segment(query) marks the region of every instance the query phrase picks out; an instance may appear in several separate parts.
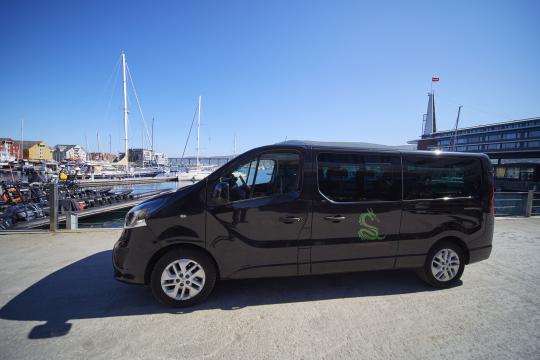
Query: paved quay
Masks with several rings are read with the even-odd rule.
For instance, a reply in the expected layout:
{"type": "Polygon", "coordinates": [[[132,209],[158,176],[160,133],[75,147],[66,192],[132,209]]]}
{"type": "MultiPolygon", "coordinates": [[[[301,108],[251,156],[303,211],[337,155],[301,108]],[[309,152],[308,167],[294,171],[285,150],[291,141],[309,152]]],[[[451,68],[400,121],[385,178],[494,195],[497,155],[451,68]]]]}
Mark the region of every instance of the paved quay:
{"type": "Polygon", "coordinates": [[[418,280],[412,271],[391,271],[297,278],[229,281],[220,283],[206,303],[187,309],[176,310],[157,305],[147,287],[123,285],[112,278],[111,250],[120,230],[97,230],[74,233],[23,233],[0,235],[0,359],[206,359],[527,359],[540,359],[540,218],[518,219],[497,219],[491,259],[466,267],[461,286],[443,290],[433,290],[418,280]]]}

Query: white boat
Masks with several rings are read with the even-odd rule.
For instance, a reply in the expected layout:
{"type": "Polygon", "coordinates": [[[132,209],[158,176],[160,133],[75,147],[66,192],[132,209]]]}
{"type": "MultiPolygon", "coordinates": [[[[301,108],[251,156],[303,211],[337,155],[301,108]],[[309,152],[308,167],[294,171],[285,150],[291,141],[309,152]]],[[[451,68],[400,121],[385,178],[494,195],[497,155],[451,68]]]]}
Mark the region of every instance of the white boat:
{"type": "Polygon", "coordinates": [[[200,138],[200,132],[201,110],[201,95],[198,99],[197,122],[197,149],[196,147],[197,154],[196,159],[196,163],[195,167],[191,168],[186,168],[186,170],[178,172],[177,175],[179,181],[199,181],[205,178],[213,172],[217,168],[213,165],[204,165],[200,164],[199,160],[200,138]]]}
{"type": "Polygon", "coordinates": [[[198,167],[190,168],[184,171],[176,173],[179,181],[199,181],[205,178],[209,175],[215,170],[215,166],[207,166],[199,165],[198,167]]]}

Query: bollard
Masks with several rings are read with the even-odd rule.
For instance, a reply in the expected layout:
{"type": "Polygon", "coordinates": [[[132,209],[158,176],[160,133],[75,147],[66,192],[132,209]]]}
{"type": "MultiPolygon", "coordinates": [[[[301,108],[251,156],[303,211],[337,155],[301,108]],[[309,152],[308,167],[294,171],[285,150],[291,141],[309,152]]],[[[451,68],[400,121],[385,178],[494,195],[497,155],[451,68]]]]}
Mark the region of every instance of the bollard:
{"type": "Polygon", "coordinates": [[[528,190],[526,205],[526,209],[525,214],[526,217],[530,217],[532,214],[533,204],[534,194],[534,190],[528,190]]]}
{"type": "Polygon", "coordinates": [[[50,217],[50,225],[49,227],[50,231],[55,232],[58,230],[58,183],[52,181],[49,185],[49,196],[48,200],[50,212],[49,219],[50,217]]]}
{"type": "Polygon", "coordinates": [[[78,228],[78,214],[74,212],[70,211],[66,213],[66,229],[69,230],[77,230],[78,228]]]}

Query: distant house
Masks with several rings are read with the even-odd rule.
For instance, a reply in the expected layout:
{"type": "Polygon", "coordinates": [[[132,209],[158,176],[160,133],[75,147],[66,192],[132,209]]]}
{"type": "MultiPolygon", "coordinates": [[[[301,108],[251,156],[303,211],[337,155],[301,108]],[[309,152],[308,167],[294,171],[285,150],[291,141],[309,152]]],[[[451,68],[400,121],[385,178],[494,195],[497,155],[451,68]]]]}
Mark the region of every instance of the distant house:
{"type": "Polygon", "coordinates": [[[116,161],[117,156],[114,154],[98,152],[90,152],[92,153],[88,153],[87,160],[99,161],[103,161],[112,162],[116,161]]]}
{"type": "Polygon", "coordinates": [[[128,158],[129,162],[137,163],[139,164],[150,163],[152,160],[152,154],[151,150],[144,149],[140,148],[132,148],[134,149],[129,149],[128,158]]]}
{"type": "Polygon", "coordinates": [[[77,145],[55,145],[54,150],[53,157],[54,155],[54,160],[59,162],[66,161],[87,161],[87,154],[85,150],[81,146],[77,145]]]}
{"type": "Polygon", "coordinates": [[[153,156],[153,163],[154,161],[156,165],[161,165],[165,166],[168,165],[168,157],[163,153],[154,153],[153,156]]]}
{"type": "Polygon", "coordinates": [[[0,138],[0,152],[2,153],[1,157],[2,157],[1,161],[13,161],[21,157],[20,148],[19,144],[14,140],[10,138],[0,138]]]}
{"type": "Polygon", "coordinates": [[[23,141],[23,155],[24,159],[31,160],[53,160],[53,151],[49,148],[45,142],[41,141],[23,141]]]}

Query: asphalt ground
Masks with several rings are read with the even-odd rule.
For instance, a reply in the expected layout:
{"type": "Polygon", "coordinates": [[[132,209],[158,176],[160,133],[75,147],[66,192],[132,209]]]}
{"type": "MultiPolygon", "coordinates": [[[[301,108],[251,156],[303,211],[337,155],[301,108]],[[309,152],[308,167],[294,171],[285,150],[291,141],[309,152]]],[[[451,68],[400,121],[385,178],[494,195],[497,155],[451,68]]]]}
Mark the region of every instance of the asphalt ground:
{"type": "Polygon", "coordinates": [[[178,310],[157,305],[147,287],[125,285],[112,279],[111,250],[120,230],[100,230],[75,233],[25,233],[0,235],[0,359],[206,359],[390,359],[540,359],[540,218],[496,219],[494,247],[490,260],[467,266],[461,284],[451,289],[435,290],[423,284],[412,271],[389,271],[292,278],[248,280],[221,282],[206,302],[193,308],[178,310]]]}

